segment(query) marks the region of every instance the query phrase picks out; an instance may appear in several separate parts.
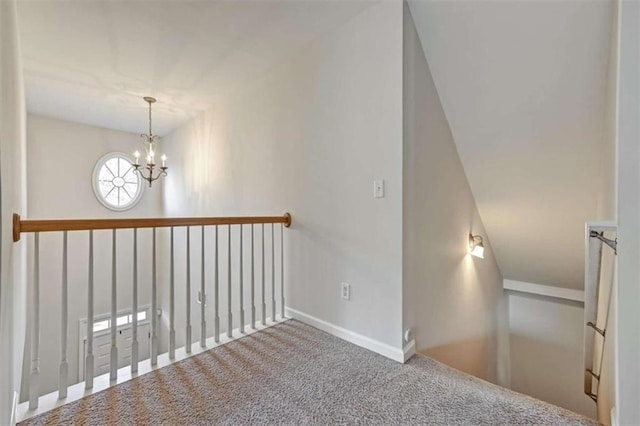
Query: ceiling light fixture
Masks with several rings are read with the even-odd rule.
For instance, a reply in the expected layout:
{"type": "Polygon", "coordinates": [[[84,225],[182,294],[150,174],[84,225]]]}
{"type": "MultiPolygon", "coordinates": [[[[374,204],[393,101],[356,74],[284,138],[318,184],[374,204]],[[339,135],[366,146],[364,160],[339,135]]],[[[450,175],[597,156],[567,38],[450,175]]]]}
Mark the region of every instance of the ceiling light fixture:
{"type": "Polygon", "coordinates": [[[133,165],[141,177],[149,183],[149,187],[151,187],[153,182],[163,176],[166,176],[168,167],[166,166],[167,158],[164,154],[161,157],[161,163],[160,170],[154,177],[154,172],[156,167],[155,160],[156,152],[154,143],[160,138],[156,135],[153,135],[152,130],[152,104],[156,102],[156,99],[152,97],[143,97],[144,101],[148,103],[149,107],[149,134],[141,134],[141,138],[143,138],[143,143],[146,154],[146,164],[143,168],[140,164],[140,151],[134,152],[135,162],[133,165]],[[144,170],[147,170],[148,175],[145,175],[144,170]]]}
{"type": "Polygon", "coordinates": [[[484,249],[483,240],[482,236],[469,234],[469,253],[474,256],[484,259],[484,249]]]}

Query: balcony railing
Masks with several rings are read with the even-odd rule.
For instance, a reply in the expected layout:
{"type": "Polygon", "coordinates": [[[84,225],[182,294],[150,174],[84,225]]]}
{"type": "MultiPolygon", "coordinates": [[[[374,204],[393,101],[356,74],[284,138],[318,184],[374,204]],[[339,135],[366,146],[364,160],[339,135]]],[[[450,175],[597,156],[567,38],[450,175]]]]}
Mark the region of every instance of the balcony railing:
{"type": "MultiPolygon", "coordinates": [[[[111,262],[110,306],[110,324],[117,324],[118,309],[125,308],[137,313],[139,307],[138,294],[140,285],[149,285],[151,290],[150,364],[152,369],[158,366],[158,354],[166,352],[170,361],[176,359],[176,282],[183,284],[181,290],[186,295],[185,317],[180,321],[185,337],[184,351],[190,355],[192,348],[191,323],[192,284],[199,285],[200,325],[199,347],[207,349],[206,299],[207,295],[205,280],[213,281],[213,341],[219,344],[221,332],[220,315],[226,311],[226,338],[233,338],[234,313],[240,316],[236,320],[240,333],[245,333],[245,326],[256,329],[256,321],[266,325],[269,302],[271,320],[276,320],[278,303],[280,310],[280,318],[284,318],[285,303],[284,290],[284,228],[291,225],[292,217],[288,213],[280,216],[118,219],[24,220],[14,214],[13,241],[19,241],[24,234],[33,234],[33,275],[30,304],[30,363],[28,383],[29,391],[28,410],[33,413],[38,407],[41,396],[40,385],[40,356],[57,356],[50,353],[43,354],[40,349],[41,305],[41,288],[59,279],[61,283],[59,376],[57,398],[64,401],[68,394],[69,383],[68,337],[69,331],[69,262],[87,262],[86,345],[84,359],[84,384],[85,394],[94,387],[94,310],[95,264],[99,261],[111,262]],[[168,347],[161,348],[158,335],[158,252],[168,248],[158,248],[157,228],[170,228],[168,247],[169,269],[168,284],[169,313],[168,330],[168,347]],[[132,252],[131,305],[118,307],[118,260],[119,236],[123,233],[132,233],[132,252]],[[60,257],[62,265],[60,278],[40,275],[40,234],[47,232],[61,233],[60,257]],[[143,265],[139,265],[138,231],[143,228],[150,228],[152,244],[151,263],[151,280],[140,280],[139,272],[143,265]],[[68,236],[70,232],[84,232],[87,236],[86,254],[80,259],[70,259],[68,236]],[[96,259],[94,233],[97,229],[111,231],[110,258],[96,259]],[[185,228],[186,246],[178,254],[185,257],[186,275],[178,278],[175,267],[177,251],[174,235],[175,228],[185,228]],[[200,269],[199,283],[192,283],[192,257],[200,269]],[[192,234],[201,241],[199,254],[192,253],[191,240],[192,234]],[[226,242],[226,274],[222,277],[220,265],[221,252],[225,251],[226,242]],[[214,240],[213,255],[206,253],[205,235],[214,240]],[[220,290],[226,284],[226,309],[220,309],[220,290]],[[236,228],[238,238],[232,247],[232,228],[236,228]],[[270,261],[270,280],[266,275],[265,261],[270,261]],[[245,324],[245,308],[250,308],[250,321],[245,324]],[[276,256],[279,264],[279,282],[276,282],[276,256]],[[227,240],[220,243],[219,228],[228,231],[220,233],[227,240]],[[276,300],[276,289],[279,285],[280,303],[276,300]],[[232,271],[232,256],[236,261],[236,269],[232,271]],[[271,249],[265,252],[265,238],[271,249]],[[259,259],[256,255],[256,247],[259,243],[259,259]],[[250,291],[244,286],[247,277],[250,291]],[[276,254],[276,239],[280,254],[276,254]],[[270,259],[265,259],[265,253],[270,254],[270,259]],[[213,268],[213,277],[207,276],[213,268]],[[256,319],[258,309],[261,317],[256,319]],[[260,275],[255,274],[260,267],[260,275]]],[[[131,315],[130,377],[138,373],[139,360],[138,315],[131,315]]],[[[113,384],[119,379],[117,326],[110,329],[110,358],[109,379],[113,384]]]]}

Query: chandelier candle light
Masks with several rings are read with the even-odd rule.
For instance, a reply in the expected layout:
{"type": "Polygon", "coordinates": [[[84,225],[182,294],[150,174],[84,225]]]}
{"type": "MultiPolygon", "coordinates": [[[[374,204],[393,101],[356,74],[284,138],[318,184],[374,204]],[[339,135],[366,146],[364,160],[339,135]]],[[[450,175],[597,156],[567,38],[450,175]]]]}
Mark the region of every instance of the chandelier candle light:
{"type": "Polygon", "coordinates": [[[143,100],[149,104],[149,134],[141,134],[141,135],[146,153],[146,166],[142,167],[140,163],[140,151],[134,152],[135,162],[133,165],[135,169],[143,179],[149,182],[149,187],[151,187],[153,182],[163,176],[166,176],[168,168],[166,165],[167,161],[167,157],[163,154],[161,157],[161,163],[160,170],[154,177],[154,171],[156,170],[155,157],[156,153],[154,147],[154,143],[160,138],[156,135],[153,135],[152,130],[152,111],[151,113],[152,104],[156,102],[156,99],[152,97],[144,97],[143,100]],[[148,170],[148,175],[145,176],[144,170],[148,170]]]}

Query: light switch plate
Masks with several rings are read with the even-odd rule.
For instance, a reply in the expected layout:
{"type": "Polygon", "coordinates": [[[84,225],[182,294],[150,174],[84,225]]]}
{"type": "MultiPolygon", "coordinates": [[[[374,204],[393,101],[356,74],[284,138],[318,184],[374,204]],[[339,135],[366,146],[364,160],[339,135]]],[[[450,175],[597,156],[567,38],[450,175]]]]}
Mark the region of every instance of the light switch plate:
{"type": "Polygon", "coordinates": [[[345,282],[342,282],[341,285],[341,298],[346,300],[350,300],[350,284],[345,282]]]}
{"type": "Polygon", "coordinates": [[[384,180],[375,180],[374,183],[374,198],[384,198],[385,194],[385,187],[384,180]]]}

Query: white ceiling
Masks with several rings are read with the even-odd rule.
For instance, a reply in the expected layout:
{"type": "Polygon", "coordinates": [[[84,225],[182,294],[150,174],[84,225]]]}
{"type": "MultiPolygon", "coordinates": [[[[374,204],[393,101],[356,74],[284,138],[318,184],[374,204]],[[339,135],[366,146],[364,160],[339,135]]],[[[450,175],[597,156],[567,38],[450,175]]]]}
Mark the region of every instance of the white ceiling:
{"type": "MultiPolygon", "coordinates": [[[[595,215],[596,153],[601,140],[612,7],[611,1],[412,1],[410,5],[447,117],[489,237],[505,278],[576,288],[583,286],[583,223],[595,215]]],[[[333,29],[371,5],[372,1],[22,1],[18,8],[28,108],[31,113],[137,133],[146,130],[146,106],[140,97],[151,94],[160,101],[154,107],[154,131],[161,136],[212,105],[220,95],[269,69],[322,34],[333,29]]]]}
{"type": "Polygon", "coordinates": [[[28,110],[32,113],[98,126],[140,133],[146,128],[146,105],[141,98],[146,95],[155,96],[159,101],[154,107],[154,133],[162,135],[211,106],[219,95],[248,79],[255,78],[311,41],[362,11],[374,2],[368,1],[113,1],[23,1],[19,2],[18,10],[25,74],[28,110]]]}
{"type": "Polygon", "coordinates": [[[584,243],[584,221],[595,218],[596,206],[597,152],[601,144],[613,3],[609,1],[466,1],[430,2],[414,0],[410,6],[437,88],[481,215],[504,277],[512,279],[581,289],[583,283],[584,243]]]}

